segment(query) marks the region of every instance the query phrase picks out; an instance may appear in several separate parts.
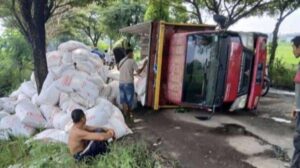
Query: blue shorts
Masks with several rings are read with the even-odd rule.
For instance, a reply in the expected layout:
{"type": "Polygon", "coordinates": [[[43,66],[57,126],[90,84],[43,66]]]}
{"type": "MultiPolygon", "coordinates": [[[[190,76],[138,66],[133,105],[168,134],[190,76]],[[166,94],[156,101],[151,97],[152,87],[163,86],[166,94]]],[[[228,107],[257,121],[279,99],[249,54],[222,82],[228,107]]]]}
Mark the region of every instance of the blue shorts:
{"type": "Polygon", "coordinates": [[[134,97],[134,87],[133,83],[124,84],[120,83],[119,85],[120,95],[120,103],[122,104],[126,104],[129,105],[127,106],[131,108],[133,107],[134,97]]]}

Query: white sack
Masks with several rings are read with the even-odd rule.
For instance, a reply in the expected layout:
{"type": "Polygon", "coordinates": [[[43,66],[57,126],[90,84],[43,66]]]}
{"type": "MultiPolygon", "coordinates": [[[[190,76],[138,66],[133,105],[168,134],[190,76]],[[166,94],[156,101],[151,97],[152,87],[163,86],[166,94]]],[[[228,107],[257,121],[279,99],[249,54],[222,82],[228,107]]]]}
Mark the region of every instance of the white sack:
{"type": "Polygon", "coordinates": [[[76,62],[76,69],[80,71],[85,72],[89,74],[96,72],[96,70],[95,66],[91,63],[87,61],[82,61],[80,62],[76,62]]]}
{"type": "Polygon", "coordinates": [[[98,70],[99,75],[100,75],[104,82],[106,82],[108,78],[107,76],[109,71],[109,66],[105,66],[107,65],[103,66],[98,70]]]}
{"type": "MultiPolygon", "coordinates": [[[[14,91],[9,95],[10,98],[17,99],[18,95],[21,93],[20,88],[14,91]]],[[[1,105],[0,106],[1,106],[1,105]]],[[[0,107],[1,108],[1,107],[0,107]]]]}
{"type": "Polygon", "coordinates": [[[113,81],[107,85],[110,87],[110,93],[107,98],[108,98],[108,100],[112,102],[116,101],[116,100],[119,96],[119,81],[113,81]]]}
{"type": "Polygon", "coordinates": [[[96,70],[98,71],[103,65],[103,62],[100,57],[94,54],[93,54],[89,56],[88,59],[92,64],[93,62],[93,66],[94,65],[96,70]]]}
{"type": "Polygon", "coordinates": [[[90,109],[85,112],[86,113],[87,125],[88,125],[96,127],[100,127],[106,124],[112,115],[114,108],[114,107],[110,102],[105,99],[98,99],[99,104],[94,107],[90,109]]]}
{"type": "Polygon", "coordinates": [[[65,64],[73,64],[73,62],[71,53],[67,52],[62,52],[63,56],[62,54],[62,63],[65,64]]]}
{"type": "Polygon", "coordinates": [[[57,105],[59,100],[60,93],[58,89],[56,88],[56,84],[54,83],[52,83],[51,86],[50,86],[46,89],[41,91],[41,92],[37,99],[37,103],[40,105],[44,104],[51,105],[57,105]]]}
{"type": "Polygon", "coordinates": [[[71,114],[71,112],[76,109],[80,109],[85,110],[85,108],[72,100],[70,100],[66,101],[65,103],[63,103],[61,107],[63,111],[69,114],[70,116],[71,114]]]}
{"type": "Polygon", "coordinates": [[[73,74],[66,74],[60,78],[59,79],[58,81],[57,79],[56,86],[60,91],[61,91],[69,93],[73,91],[73,89],[71,85],[73,78],[73,74]]]}
{"type": "Polygon", "coordinates": [[[46,126],[47,128],[52,127],[53,119],[54,115],[62,111],[58,108],[59,107],[48,105],[41,105],[40,108],[41,113],[42,113],[45,118],[47,122],[46,126]]]}
{"type": "Polygon", "coordinates": [[[53,52],[48,52],[46,55],[48,68],[54,67],[56,66],[60,66],[62,63],[62,53],[59,51],[51,51],[53,52]]]}
{"type": "Polygon", "coordinates": [[[61,107],[64,103],[70,99],[69,95],[66,93],[62,92],[60,93],[59,102],[59,107],[61,107]]]}
{"type": "Polygon", "coordinates": [[[15,106],[17,101],[13,98],[9,98],[5,97],[4,98],[0,98],[0,107],[6,111],[11,114],[15,112],[15,106]]]}
{"type": "Polygon", "coordinates": [[[77,92],[78,92],[79,95],[86,99],[90,98],[95,99],[98,97],[99,97],[99,90],[97,86],[98,85],[96,85],[91,82],[87,80],[85,80],[80,82],[80,87],[77,92]]]}
{"type": "Polygon", "coordinates": [[[65,125],[69,122],[71,121],[71,117],[70,114],[65,113],[61,112],[57,113],[56,113],[53,118],[53,127],[57,129],[64,130],[65,125]]]}
{"type": "Polygon", "coordinates": [[[30,98],[24,94],[22,93],[20,94],[19,94],[17,99],[17,103],[23,100],[30,100],[30,98]]]}
{"type": "Polygon", "coordinates": [[[72,56],[73,62],[77,62],[76,63],[87,61],[90,56],[91,56],[91,52],[90,51],[86,49],[79,48],[73,51],[72,52],[72,56]]]}
{"type": "Polygon", "coordinates": [[[46,90],[55,80],[56,79],[55,76],[52,72],[48,72],[47,76],[43,84],[42,89],[42,90],[46,90]]]}
{"type": "Polygon", "coordinates": [[[120,73],[118,70],[114,69],[113,70],[109,70],[108,75],[107,73],[107,77],[113,80],[115,80],[119,81],[120,73]]]}
{"type": "Polygon", "coordinates": [[[36,128],[42,128],[45,126],[46,122],[46,121],[41,113],[36,106],[34,106],[31,102],[27,100],[24,100],[18,103],[16,107],[16,115],[20,120],[23,123],[29,126],[36,128]]]}
{"type": "Polygon", "coordinates": [[[124,122],[121,120],[117,118],[112,117],[108,122],[108,124],[103,127],[114,129],[113,130],[115,131],[116,137],[117,139],[121,137],[132,133],[132,132],[128,127],[125,122],[124,122]]]}
{"type": "Polygon", "coordinates": [[[29,81],[22,83],[20,89],[21,92],[30,98],[36,93],[37,93],[37,90],[36,90],[32,81],[29,81]]]}
{"type": "Polygon", "coordinates": [[[139,78],[135,84],[135,94],[136,92],[139,96],[144,94],[146,90],[146,84],[147,80],[145,76],[144,78],[139,78]]]}
{"type": "Polygon", "coordinates": [[[103,88],[105,83],[104,82],[102,78],[96,73],[94,74],[93,74],[87,78],[87,79],[93,83],[97,86],[99,90],[103,90],[101,89],[103,88]]]}
{"type": "Polygon", "coordinates": [[[49,129],[45,130],[41,132],[33,137],[33,140],[44,140],[48,141],[59,142],[67,144],[68,142],[68,137],[69,135],[64,131],[56,129],[49,129]]]}
{"type": "Polygon", "coordinates": [[[95,104],[95,99],[88,98],[88,99],[82,97],[78,94],[74,92],[70,94],[70,96],[73,101],[78,104],[84,107],[89,108],[93,107],[95,104]]]}
{"type": "Polygon", "coordinates": [[[38,94],[37,93],[34,95],[33,96],[31,99],[31,101],[34,105],[38,105],[37,101],[38,97],[38,94]]]}
{"type": "Polygon", "coordinates": [[[11,116],[7,116],[1,119],[0,125],[0,129],[8,129],[10,130],[9,133],[14,136],[23,136],[28,137],[32,135],[34,133],[35,129],[29,126],[28,126],[21,122],[19,118],[15,115],[9,115],[11,116]]]}
{"type": "Polygon", "coordinates": [[[11,115],[5,111],[0,111],[0,120],[5,117],[9,115],[11,115]]]}
{"type": "Polygon", "coordinates": [[[88,50],[90,49],[85,45],[84,44],[77,41],[69,40],[71,41],[69,41],[62,43],[58,46],[58,50],[66,52],[71,52],[76,49],[80,48],[88,50]]]}
{"type": "Polygon", "coordinates": [[[64,75],[64,74],[69,72],[70,71],[74,71],[75,69],[75,68],[74,64],[70,63],[72,64],[65,64],[61,66],[54,67],[49,70],[51,72],[54,74],[55,78],[58,78],[64,75]]]}

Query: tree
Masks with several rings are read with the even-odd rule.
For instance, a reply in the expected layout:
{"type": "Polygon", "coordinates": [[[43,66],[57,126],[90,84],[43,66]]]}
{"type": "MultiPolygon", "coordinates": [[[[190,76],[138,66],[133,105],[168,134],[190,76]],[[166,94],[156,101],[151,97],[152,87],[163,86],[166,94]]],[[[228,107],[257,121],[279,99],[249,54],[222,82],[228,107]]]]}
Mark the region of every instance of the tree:
{"type": "Polygon", "coordinates": [[[115,1],[110,5],[105,8],[103,8],[102,13],[101,22],[103,23],[105,35],[106,33],[110,39],[115,39],[119,38],[120,34],[119,33],[119,29],[128,26],[134,25],[143,21],[144,14],[145,10],[145,6],[138,2],[117,1],[115,1]]]}
{"type": "Polygon", "coordinates": [[[24,79],[28,79],[32,70],[33,65],[32,64],[31,50],[29,45],[19,31],[15,29],[6,29],[1,36],[0,41],[0,60],[1,58],[0,65],[0,97],[8,94],[12,90],[16,88],[19,84],[23,82],[24,79]]]}
{"type": "Polygon", "coordinates": [[[147,21],[158,20],[162,20],[170,22],[178,22],[185,23],[187,22],[189,18],[188,16],[188,12],[186,8],[183,4],[182,0],[172,0],[174,1],[168,0],[150,0],[146,11],[145,13],[144,20],[147,21]]]}
{"type": "MultiPolygon", "coordinates": [[[[38,93],[40,93],[44,81],[46,77],[48,72],[47,68],[46,53],[46,36],[45,23],[49,20],[51,16],[59,14],[61,12],[65,12],[65,10],[59,10],[68,7],[79,5],[83,5],[91,2],[92,0],[81,1],[79,0],[12,0],[8,1],[4,0],[0,0],[0,13],[1,17],[7,19],[11,25],[15,26],[19,29],[26,39],[31,45],[33,55],[34,71],[38,93]]],[[[106,1],[96,1],[99,3],[103,3],[106,1]]]]}
{"type": "Polygon", "coordinates": [[[168,0],[163,2],[161,1],[163,0],[149,0],[149,3],[147,9],[145,13],[144,19],[145,21],[160,20],[169,21],[169,14],[170,2],[168,0]]]}
{"type": "Polygon", "coordinates": [[[68,28],[70,32],[79,32],[89,38],[94,47],[97,47],[100,39],[103,35],[103,27],[104,23],[100,22],[101,18],[101,7],[97,6],[95,5],[97,4],[91,4],[84,8],[76,8],[70,11],[63,20],[65,21],[64,24],[64,28],[68,28]]]}
{"type": "Polygon", "coordinates": [[[266,10],[269,15],[273,16],[277,16],[277,21],[274,28],[272,35],[272,41],[270,51],[270,56],[269,65],[272,73],[272,71],[275,58],[276,51],[278,44],[278,34],[280,26],[285,19],[297,9],[300,7],[300,1],[298,0],[274,0],[267,8],[266,10]]]}
{"type": "Polygon", "coordinates": [[[202,11],[199,9],[203,9],[204,6],[202,0],[185,0],[183,1],[191,5],[193,10],[191,13],[193,14],[191,15],[197,18],[198,25],[199,24],[203,24],[203,22],[202,15],[200,11],[202,11]]]}
{"type": "Polygon", "coordinates": [[[241,19],[250,16],[260,9],[263,8],[268,5],[272,1],[264,0],[185,0],[185,2],[191,4],[196,12],[196,13],[198,17],[199,23],[202,23],[201,9],[205,9],[210,13],[216,15],[223,15],[227,18],[224,25],[225,29],[227,29],[241,19]]]}

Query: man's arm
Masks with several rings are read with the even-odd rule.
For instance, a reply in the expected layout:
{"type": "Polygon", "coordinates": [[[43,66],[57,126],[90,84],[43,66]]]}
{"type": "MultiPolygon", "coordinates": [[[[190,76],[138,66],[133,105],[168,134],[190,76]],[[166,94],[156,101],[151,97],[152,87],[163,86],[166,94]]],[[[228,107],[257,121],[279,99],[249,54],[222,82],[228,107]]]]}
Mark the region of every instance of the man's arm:
{"type": "Polygon", "coordinates": [[[107,140],[114,137],[114,133],[115,134],[113,130],[110,130],[105,133],[97,133],[85,131],[81,131],[80,133],[80,137],[85,140],[93,140],[102,141],[107,140]]]}
{"type": "Polygon", "coordinates": [[[101,129],[106,132],[107,131],[109,130],[107,128],[97,127],[87,126],[86,124],[85,129],[85,130],[90,132],[94,132],[100,129],[101,129]]]}
{"type": "Polygon", "coordinates": [[[137,72],[137,76],[138,75],[143,71],[146,66],[148,62],[148,60],[145,60],[143,65],[141,69],[139,69],[135,72],[137,72]]]}

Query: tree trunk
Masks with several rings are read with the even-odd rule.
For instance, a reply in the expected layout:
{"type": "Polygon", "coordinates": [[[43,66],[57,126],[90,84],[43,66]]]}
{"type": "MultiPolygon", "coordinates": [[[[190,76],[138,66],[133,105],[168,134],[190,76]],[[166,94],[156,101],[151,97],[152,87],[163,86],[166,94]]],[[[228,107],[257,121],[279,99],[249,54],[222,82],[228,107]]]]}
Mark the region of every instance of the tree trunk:
{"type": "Polygon", "coordinates": [[[45,35],[45,27],[43,26],[38,29],[37,30],[36,34],[35,34],[31,37],[33,37],[32,47],[33,51],[34,69],[35,78],[36,82],[37,88],[38,93],[40,93],[44,82],[46,78],[48,73],[46,56],[46,52],[45,35]]]}
{"type": "Polygon", "coordinates": [[[31,42],[33,54],[34,67],[34,71],[36,82],[38,94],[40,93],[44,82],[47,76],[48,72],[46,56],[46,43],[45,18],[44,13],[46,2],[45,0],[35,0],[34,3],[35,7],[34,14],[34,25],[29,26],[32,27],[31,34],[31,42]]]}
{"type": "Polygon", "coordinates": [[[272,34],[273,34],[272,42],[270,52],[270,54],[269,67],[272,73],[272,70],[275,58],[276,51],[278,44],[278,34],[280,26],[281,22],[282,24],[282,19],[278,19],[277,23],[276,24],[272,34]]]}

